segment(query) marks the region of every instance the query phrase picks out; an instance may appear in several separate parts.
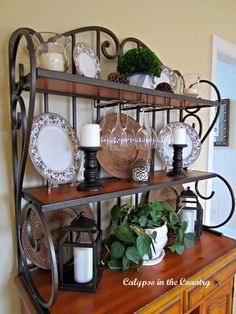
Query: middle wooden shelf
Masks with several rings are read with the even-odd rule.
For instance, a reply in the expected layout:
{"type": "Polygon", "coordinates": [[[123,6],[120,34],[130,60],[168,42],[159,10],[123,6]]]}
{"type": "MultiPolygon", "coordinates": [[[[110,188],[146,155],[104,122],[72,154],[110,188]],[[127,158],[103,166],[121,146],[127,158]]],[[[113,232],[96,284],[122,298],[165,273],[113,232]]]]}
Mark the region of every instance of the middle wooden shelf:
{"type": "Polygon", "coordinates": [[[122,196],[145,192],[166,187],[213,178],[218,175],[215,173],[199,171],[189,171],[187,176],[182,178],[174,177],[167,177],[165,171],[155,171],[151,176],[148,183],[137,183],[122,179],[110,178],[104,178],[99,180],[104,187],[102,191],[95,192],[77,191],[75,186],[69,184],[61,185],[57,188],[53,188],[50,195],[46,186],[24,189],[23,192],[23,196],[26,200],[31,201],[44,212],[64,208],[70,206],[74,206],[111,199],[122,196]]]}

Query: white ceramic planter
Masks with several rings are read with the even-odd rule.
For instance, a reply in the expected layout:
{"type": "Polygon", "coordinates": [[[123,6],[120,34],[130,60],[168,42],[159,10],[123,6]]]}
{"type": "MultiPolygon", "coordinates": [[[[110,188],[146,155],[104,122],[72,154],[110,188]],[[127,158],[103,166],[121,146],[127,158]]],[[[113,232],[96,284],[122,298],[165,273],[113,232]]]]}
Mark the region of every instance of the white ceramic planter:
{"type": "Polygon", "coordinates": [[[153,258],[150,260],[147,254],[144,255],[144,260],[143,264],[144,266],[148,266],[155,265],[161,262],[165,254],[164,248],[167,243],[168,239],[167,232],[168,234],[168,229],[165,223],[163,226],[153,229],[147,228],[149,229],[145,229],[145,233],[149,235],[151,235],[155,230],[157,233],[156,239],[154,243],[155,251],[154,251],[152,247],[152,254],[153,258]]]}
{"type": "Polygon", "coordinates": [[[139,73],[131,75],[127,78],[129,78],[129,84],[132,85],[147,88],[154,89],[155,87],[154,79],[152,75],[146,74],[139,73]]]}

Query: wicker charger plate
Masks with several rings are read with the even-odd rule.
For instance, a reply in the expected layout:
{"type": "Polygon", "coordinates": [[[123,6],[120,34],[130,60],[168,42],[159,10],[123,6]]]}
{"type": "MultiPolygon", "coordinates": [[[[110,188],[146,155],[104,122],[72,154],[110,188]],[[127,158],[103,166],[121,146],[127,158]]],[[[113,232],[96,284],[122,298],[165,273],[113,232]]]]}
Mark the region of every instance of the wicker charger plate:
{"type": "MultiPolygon", "coordinates": [[[[103,147],[97,154],[97,158],[103,170],[112,176],[118,178],[123,179],[127,179],[129,176],[129,166],[128,161],[131,159],[142,159],[147,161],[148,157],[148,151],[141,150],[137,150],[133,145],[128,144],[128,146],[125,152],[112,152],[108,146],[103,147]]],[[[128,137],[131,135],[136,134],[140,127],[139,123],[135,121],[132,117],[128,116],[128,124],[127,121],[127,117],[125,114],[121,114],[120,117],[121,123],[124,128],[127,123],[126,133],[128,137]]],[[[110,114],[106,116],[106,123],[102,120],[100,124],[101,125],[105,124],[101,132],[101,136],[108,136],[115,125],[117,118],[117,114],[113,113],[115,114],[110,114]]]]}
{"type": "Polygon", "coordinates": [[[178,195],[179,195],[184,189],[182,185],[178,185],[178,186],[162,188],[157,190],[153,190],[149,192],[148,198],[148,202],[153,202],[151,201],[158,200],[165,201],[171,205],[175,210],[176,208],[176,203],[178,195]]]}
{"type": "MultiPolygon", "coordinates": [[[[33,249],[30,243],[26,227],[26,221],[24,221],[22,228],[22,245],[27,258],[35,265],[43,269],[47,270],[51,268],[50,261],[50,256],[42,225],[36,210],[33,208],[30,217],[30,222],[32,237],[35,241],[36,239],[39,243],[39,250],[37,251],[33,249]]],[[[78,216],[80,212],[83,212],[86,217],[94,219],[94,216],[91,207],[88,205],[82,205],[74,207],[56,210],[54,211],[45,213],[45,218],[48,224],[49,229],[51,233],[56,253],[57,255],[58,247],[58,243],[64,234],[67,227],[71,224],[72,220],[78,216]]]]}

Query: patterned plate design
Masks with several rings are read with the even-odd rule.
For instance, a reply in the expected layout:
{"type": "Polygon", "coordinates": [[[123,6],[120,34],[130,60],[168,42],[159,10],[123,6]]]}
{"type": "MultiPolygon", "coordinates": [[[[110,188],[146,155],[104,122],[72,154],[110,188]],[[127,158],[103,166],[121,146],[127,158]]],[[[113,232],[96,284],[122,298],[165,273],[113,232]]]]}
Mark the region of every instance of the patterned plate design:
{"type": "MultiPolygon", "coordinates": [[[[125,152],[115,152],[110,150],[108,146],[103,147],[97,154],[97,158],[103,170],[112,176],[117,177],[115,178],[125,179],[129,178],[129,160],[134,159],[139,160],[137,159],[142,159],[146,161],[148,160],[148,151],[139,150],[135,149],[133,145],[128,145],[128,146],[125,152]]],[[[105,124],[102,129],[101,136],[108,136],[111,130],[114,126],[116,122],[117,118],[117,114],[113,113],[115,114],[110,114],[106,116],[106,123],[102,120],[100,124],[101,125],[105,124]]],[[[128,120],[126,132],[128,137],[131,135],[136,133],[140,128],[140,125],[132,117],[128,116],[128,120]]],[[[125,124],[126,126],[127,118],[126,114],[121,114],[120,117],[121,123],[124,128],[125,124]]]]}
{"type": "Polygon", "coordinates": [[[185,123],[179,122],[172,122],[162,129],[159,134],[159,138],[160,142],[159,147],[159,153],[161,158],[165,163],[168,166],[172,166],[173,156],[173,151],[171,147],[169,146],[171,143],[171,129],[176,128],[185,128],[186,130],[186,141],[187,147],[183,149],[183,167],[186,168],[190,166],[196,161],[200,154],[201,148],[201,143],[198,135],[196,131],[189,125],[185,123]]]}
{"type": "Polygon", "coordinates": [[[29,147],[29,154],[35,167],[42,176],[50,182],[65,183],[72,181],[77,175],[80,165],[80,155],[78,151],[79,141],[72,126],[62,117],[54,113],[45,113],[37,117],[33,122],[29,147]]]}
{"type": "Polygon", "coordinates": [[[101,71],[100,61],[92,49],[86,43],[80,42],[79,43],[75,45],[73,52],[73,57],[74,63],[79,74],[87,77],[98,78],[99,78],[101,71]]]}
{"type": "MultiPolygon", "coordinates": [[[[36,210],[32,210],[30,217],[30,222],[32,237],[35,241],[36,239],[39,243],[39,251],[37,251],[32,248],[28,237],[26,225],[26,221],[24,221],[22,228],[22,245],[27,258],[35,265],[43,269],[50,269],[50,257],[48,248],[47,243],[45,239],[44,233],[36,210]]],[[[91,207],[88,205],[81,205],[75,207],[55,210],[55,211],[45,213],[45,219],[47,223],[52,236],[52,238],[56,253],[57,255],[58,249],[58,242],[63,236],[67,227],[71,224],[72,220],[73,220],[78,216],[80,212],[84,212],[84,215],[89,218],[94,219],[93,213],[91,207]]]]}

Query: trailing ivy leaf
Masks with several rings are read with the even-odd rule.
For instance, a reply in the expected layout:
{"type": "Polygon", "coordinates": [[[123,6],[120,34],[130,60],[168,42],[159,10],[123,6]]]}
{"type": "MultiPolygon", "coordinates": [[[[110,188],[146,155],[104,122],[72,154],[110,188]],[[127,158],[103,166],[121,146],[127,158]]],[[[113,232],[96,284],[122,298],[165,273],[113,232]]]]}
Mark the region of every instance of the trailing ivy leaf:
{"type": "Polygon", "coordinates": [[[112,260],[108,262],[108,265],[111,270],[121,270],[123,269],[122,264],[120,261],[113,259],[112,260]]]}
{"type": "Polygon", "coordinates": [[[110,249],[113,242],[117,241],[119,239],[113,234],[111,234],[108,238],[104,239],[104,242],[103,240],[104,245],[105,245],[110,249]]]}
{"type": "Polygon", "coordinates": [[[120,213],[122,209],[123,208],[117,205],[114,205],[111,210],[111,217],[112,223],[116,223],[118,221],[120,214],[120,213]]]}
{"type": "Polygon", "coordinates": [[[113,243],[111,247],[111,254],[112,258],[117,259],[121,258],[124,254],[125,249],[123,245],[119,242],[117,241],[113,243]]]}
{"type": "Polygon", "coordinates": [[[146,234],[142,234],[144,235],[138,236],[138,238],[136,240],[136,246],[139,253],[141,257],[142,257],[149,252],[151,244],[151,241],[148,235],[146,234]]]}
{"type": "Polygon", "coordinates": [[[140,269],[143,264],[143,259],[140,259],[136,268],[136,270],[138,273],[140,269]]]}
{"type": "Polygon", "coordinates": [[[123,225],[119,226],[114,230],[114,232],[116,236],[119,240],[131,243],[135,243],[135,238],[134,233],[127,227],[129,226],[123,225]]]}
{"type": "Polygon", "coordinates": [[[183,253],[184,249],[184,245],[182,244],[176,244],[176,253],[180,255],[183,253]]]}
{"type": "Polygon", "coordinates": [[[157,231],[153,231],[152,235],[151,233],[151,238],[155,241],[156,241],[157,231]]]}
{"type": "Polygon", "coordinates": [[[141,258],[141,257],[136,247],[137,246],[131,246],[127,248],[126,253],[126,257],[131,261],[135,262],[140,260],[141,258]]]}
{"type": "Polygon", "coordinates": [[[139,217],[135,216],[132,218],[132,222],[137,223],[139,222],[139,217]]]}
{"type": "Polygon", "coordinates": [[[195,241],[195,237],[194,233],[186,233],[184,238],[184,242],[186,246],[186,247],[190,248],[193,247],[195,241]]]}
{"type": "Polygon", "coordinates": [[[161,206],[161,202],[157,200],[154,200],[151,204],[152,209],[153,209],[158,212],[159,211],[163,211],[163,207],[161,206]]]}
{"type": "Polygon", "coordinates": [[[138,235],[138,236],[143,234],[144,232],[143,228],[138,225],[134,224],[130,224],[130,228],[134,233],[138,235]]]}
{"type": "Polygon", "coordinates": [[[181,229],[185,232],[188,226],[188,221],[183,221],[180,226],[181,229]]]}
{"type": "Polygon", "coordinates": [[[130,263],[127,257],[125,256],[123,256],[122,263],[122,267],[123,271],[129,269],[129,263],[130,263]]]}
{"type": "Polygon", "coordinates": [[[163,209],[164,209],[171,212],[175,212],[174,208],[167,202],[165,201],[160,201],[160,203],[163,209]]]}
{"type": "Polygon", "coordinates": [[[154,225],[152,220],[148,220],[147,225],[148,228],[154,228],[154,225]]]}
{"type": "Polygon", "coordinates": [[[147,225],[147,221],[148,221],[146,216],[141,216],[139,219],[139,223],[141,227],[146,227],[147,225]]]}
{"type": "Polygon", "coordinates": [[[170,224],[175,225],[178,221],[178,215],[174,212],[170,212],[169,217],[170,224]]]}
{"type": "Polygon", "coordinates": [[[171,252],[175,253],[175,252],[180,255],[183,253],[184,249],[184,245],[182,244],[175,244],[171,246],[168,248],[172,251],[171,252]]]}
{"type": "Polygon", "coordinates": [[[184,235],[184,231],[181,227],[178,231],[178,241],[182,243],[183,241],[184,235]]]}

